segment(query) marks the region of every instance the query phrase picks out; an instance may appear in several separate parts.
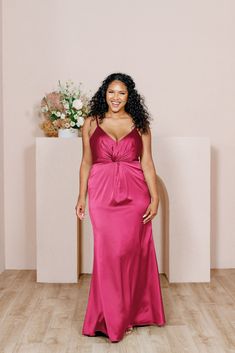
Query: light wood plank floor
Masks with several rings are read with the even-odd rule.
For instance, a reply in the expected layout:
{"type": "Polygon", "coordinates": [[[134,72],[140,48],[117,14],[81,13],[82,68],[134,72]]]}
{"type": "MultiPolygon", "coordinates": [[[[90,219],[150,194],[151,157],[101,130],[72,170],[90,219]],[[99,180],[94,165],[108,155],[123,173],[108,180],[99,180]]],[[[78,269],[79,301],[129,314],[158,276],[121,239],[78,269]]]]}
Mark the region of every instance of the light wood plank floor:
{"type": "Polygon", "coordinates": [[[125,336],[123,340],[117,343],[112,343],[104,336],[91,337],[83,336],[81,332],[86,306],[91,275],[82,275],[78,284],[48,284],[36,283],[36,271],[26,270],[7,270],[0,275],[0,353],[108,353],[116,352],[125,353],[211,353],[235,353],[235,269],[211,271],[211,283],[191,283],[169,284],[165,276],[161,275],[161,283],[167,323],[164,327],[153,326],[136,327],[131,335],[125,336]]]}

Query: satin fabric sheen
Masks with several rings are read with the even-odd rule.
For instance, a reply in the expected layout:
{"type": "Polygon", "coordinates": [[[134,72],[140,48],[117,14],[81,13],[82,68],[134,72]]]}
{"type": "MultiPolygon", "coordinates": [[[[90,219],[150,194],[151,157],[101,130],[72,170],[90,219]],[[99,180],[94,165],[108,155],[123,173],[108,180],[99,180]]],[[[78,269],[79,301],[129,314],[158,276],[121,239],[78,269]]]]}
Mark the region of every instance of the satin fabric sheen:
{"type": "Polygon", "coordinates": [[[109,136],[99,125],[97,120],[97,126],[90,138],[90,143],[93,161],[88,180],[88,197],[89,213],[93,229],[94,247],[93,269],[91,279],[87,306],[82,331],[82,335],[96,336],[98,330],[108,336],[111,342],[116,342],[122,339],[128,327],[155,324],[161,326],[166,322],[164,312],[157,261],[152,232],[152,221],[143,224],[143,216],[151,200],[150,194],[146,183],[139,159],[142,149],[142,140],[136,128],[118,141],[109,136]]]}

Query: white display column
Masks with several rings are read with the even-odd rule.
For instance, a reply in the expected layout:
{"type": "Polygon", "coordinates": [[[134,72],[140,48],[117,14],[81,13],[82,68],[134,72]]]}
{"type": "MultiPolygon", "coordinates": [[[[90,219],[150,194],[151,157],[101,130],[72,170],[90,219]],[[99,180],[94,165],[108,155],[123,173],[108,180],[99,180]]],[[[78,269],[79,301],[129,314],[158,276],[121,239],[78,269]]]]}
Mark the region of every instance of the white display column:
{"type": "MultiPolygon", "coordinates": [[[[163,217],[162,222],[164,249],[164,271],[167,275],[170,282],[210,282],[210,189],[210,140],[206,137],[163,137],[153,136],[153,152],[154,158],[157,168],[157,173],[161,181],[161,194],[163,206],[162,213],[163,217]]],[[[155,240],[162,235],[154,231],[155,240]]],[[[155,227],[160,220],[155,218],[153,223],[155,227]]]]}
{"type": "Polygon", "coordinates": [[[82,153],[82,138],[72,138],[70,139],[41,137],[36,139],[36,221],[37,243],[37,282],[62,283],[76,283],[78,280],[79,269],[78,264],[79,243],[78,239],[80,227],[78,227],[78,220],[75,213],[75,209],[79,188],[79,169],[82,153]]]}

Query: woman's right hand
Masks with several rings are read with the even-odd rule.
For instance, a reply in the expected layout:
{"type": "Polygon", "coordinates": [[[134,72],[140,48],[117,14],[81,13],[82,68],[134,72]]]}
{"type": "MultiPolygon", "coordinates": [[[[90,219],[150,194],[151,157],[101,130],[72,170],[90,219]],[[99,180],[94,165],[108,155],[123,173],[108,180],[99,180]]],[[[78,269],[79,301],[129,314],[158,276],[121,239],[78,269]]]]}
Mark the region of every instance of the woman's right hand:
{"type": "Polygon", "coordinates": [[[75,207],[77,218],[78,216],[80,220],[84,220],[83,219],[85,215],[85,211],[86,201],[87,200],[80,198],[79,197],[77,203],[75,207]]]}

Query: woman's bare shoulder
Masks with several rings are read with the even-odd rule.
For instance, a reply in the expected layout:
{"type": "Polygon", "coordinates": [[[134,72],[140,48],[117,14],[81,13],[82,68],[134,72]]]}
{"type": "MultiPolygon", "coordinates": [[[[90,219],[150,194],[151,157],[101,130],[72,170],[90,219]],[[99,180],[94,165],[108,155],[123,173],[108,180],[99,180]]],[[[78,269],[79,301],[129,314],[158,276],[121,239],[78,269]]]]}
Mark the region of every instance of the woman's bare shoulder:
{"type": "Polygon", "coordinates": [[[94,116],[87,116],[85,119],[85,124],[84,122],[85,127],[85,131],[86,130],[89,137],[91,137],[92,134],[96,128],[97,124],[96,121],[96,117],[94,116]]]}
{"type": "Polygon", "coordinates": [[[91,115],[89,116],[88,116],[84,119],[88,121],[90,122],[88,123],[90,123],[96,119],[96,117],[91,115]]]}
{"type": "Polygon", "coordinates": [[[91,128],[94,123],[96,119],[95,116],[87,116],[85,119],[84,126],[85,124],[87,128],[91,128]]]}

